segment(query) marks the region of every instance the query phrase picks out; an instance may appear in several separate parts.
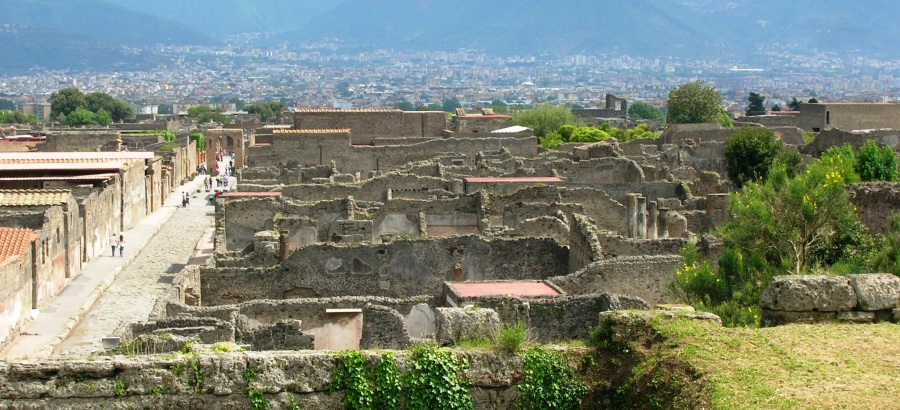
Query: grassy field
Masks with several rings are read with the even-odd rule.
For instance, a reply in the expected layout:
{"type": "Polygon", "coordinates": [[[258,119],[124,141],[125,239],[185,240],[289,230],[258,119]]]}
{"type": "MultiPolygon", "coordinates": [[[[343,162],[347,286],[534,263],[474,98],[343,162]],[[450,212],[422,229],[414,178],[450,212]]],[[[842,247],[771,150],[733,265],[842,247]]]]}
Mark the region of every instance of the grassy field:
{"type": "Polygon", "coordinates": [[[830,324],[820,325],[795,325],[756,329],[724,328],[714,324],[680,319],[656,319],[649,322],[662,346],[644,360],[660,361],[677,368],[686,363],[692,370],[694,382],[701,385],[700,392],[713,409],[900,409],[900,325],[887,323],[868,325],[830,324]]]}

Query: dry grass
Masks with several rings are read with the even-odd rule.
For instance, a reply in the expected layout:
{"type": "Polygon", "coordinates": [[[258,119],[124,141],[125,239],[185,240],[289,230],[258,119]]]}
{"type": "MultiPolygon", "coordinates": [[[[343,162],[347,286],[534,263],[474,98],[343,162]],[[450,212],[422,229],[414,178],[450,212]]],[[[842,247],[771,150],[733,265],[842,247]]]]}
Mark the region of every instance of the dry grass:
{"type": "Polygon", "coordinates": [[[831,324],[823,325],[796,325],[757,329],[724,328],[682,320],[657,322],[654,326],[666,336],[674,355],[690,364],[703,376],[714,407],[722,409],[900,409],[900,325],[892,324],[858,325],[831,324]]]}

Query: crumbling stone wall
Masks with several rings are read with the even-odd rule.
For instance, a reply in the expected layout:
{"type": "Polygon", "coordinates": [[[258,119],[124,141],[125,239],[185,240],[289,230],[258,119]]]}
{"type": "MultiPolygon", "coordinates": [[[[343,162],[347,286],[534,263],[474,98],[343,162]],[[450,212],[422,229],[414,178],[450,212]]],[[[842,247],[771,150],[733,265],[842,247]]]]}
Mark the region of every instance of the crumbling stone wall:
{"type": "Polygon", "coordinates": [[[609,293],[638,297],[645,301],[651,306],[662,303],[674,303],[678,301],[668,290],[668,284],[674,279],[676,269],[680,267],[683,262],[679,255],[657,255],[655,256],[628,256],[596,261],[576,272],[569,275],[552,277],[547,279],[570,294],[609,293]]]}
{"type": "Polygon", "coordinates": [[[497,312],[501,322],[508,324],[522,323],[528,330],[528,335],[531,340],[542,343],[548,343],[578,339],[586,339],[592,329],[598,325],[598,313],[611,310],[634,309],[650,309],[649,305],[638,297],[609,294],[583,294],[581,295],[566,295],[550,298],[527,298],[511,296],[497,297],[480,297],[473,301],[481,310],[490,309],[497,312]]]}
{"type": "Polygon", "coordinates": [[[772,281],[763,293],[761,301],[762,314],[761,323],[765,326],[773,326],[794,323],[830,323],[836,321],[856,323],[870,323],[878,321],[887,321],[900,322],[900,278],[890,274],[857,274],[840,277],[833,277],[813,275],[779,276],[772,281]]]}
{"type": "Polygon", "coordinates": [[[663,255],[678,255],[688,240],[683,238],[641,239],[634,239],[607,232],[600,232],[597,238],[601,253],[600,259],[609,259],[624,256],[663,255]]]}
{"type": "Polygon", "coordinates": [[[0,351],[4,348],[11,340],[19,334],[20,330],[31,318],[30,312],[33,306],[32,279],[32,254],[35,250],[29,246],[24,255],[11,257],[0,263],[0,351]]]}
{"type": "Polygon", "coordinates": [[[598,240],[598,232],[595,226],[584,216],[575,214],[570,221],[570,236],[568,266],[570,272],[573,272],[602,258],[602,249],[598,240]]]}
{"type": "Polygon", "coordinates": [[[857,207],[858,214],[860,221],[866,225],[872,233],[886,234],[890,232],[890,218],[891,212],[900,212],[900,184],[879,182],[881,183],[867,183],[855,184],[848,187],[851,202],[857,207]]]}
{"type": "MultiPolygon", "coordinates": [[[[234,352],[210,354],[126,357],[122,356],[92,358],[88,360],[9,362],[0,362],[0,408],[50,408],[64,410],[103,408],[112,405],[135,409],[154,408],[208,409],[213,408],[247,409],[251,407],[247,390],[258,390],[273,408],[286,408],[292,400],[310,410],[343,409],[343,393],[330,391],[337,361],[334,353],[286,352],[234,352]],[[255,381],[248,383],[243,376],[250,369],[256,376],[255,381]]],[[[487,351],[457,351],[470,365],[464,377],[471,382],[475,410],[513,410],[519,395],[516,384],[524,378],[521,356],[503,354],[487,351]]],[[[400,351],[397,358],[398,364],[407,361],[406,353],[400,351]]],[[[367,353],[374,360],[377,353],[367,353]]]]}
{"type": "Polygon", "coordinates": [[[442,282],[450,280],[524,279],[539,279],[567,273],[568,249],[547,238],[487,239],[469,236],[411,241],[396,241],[379,245],[351,244],[316,244],[297,250],[278,266],[271,268],[223,268],[202,270],[204,304],[213,305],[242,302],[254,299],[356,295],[368,295],[398,297],[427,294],[436,295],[440,293],[442,282]],[[456,277],[454,267],[457,263],[462,265],[462,278],[456,277]]]}
{"type": "Polygon", "coordinates": [[[844,131],[840,129],[830,129],[818,133],[815,139],[810,143],[800,148],[801,153],[818,157],[829,148],[835,146],[842,146],[847,143],[852,146],[855,151],[864,145],[870,140],[876,141],[879,145],[889,147],[895,150],[895,152],[900,152],[900,131],[891,129],[879,130],[851,131],[844,131]]]}

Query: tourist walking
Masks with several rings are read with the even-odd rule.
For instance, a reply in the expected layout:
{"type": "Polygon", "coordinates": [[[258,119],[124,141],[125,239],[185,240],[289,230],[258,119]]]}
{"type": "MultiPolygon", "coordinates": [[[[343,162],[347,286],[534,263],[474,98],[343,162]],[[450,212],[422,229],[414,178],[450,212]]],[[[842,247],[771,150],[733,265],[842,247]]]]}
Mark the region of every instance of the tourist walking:
{"type": "Polygon", "coordinates": [[[118,240],[118,244],[120,257],[122,257],[123,256],[125,244],[124,235],[120,234],[118,240]]]}
{"type": "Polygon", "coordinates": [[[118,241],[114,233],[110,235],[109,239],[109,243],[111,247],[112,251],[111,256],[115,256],[116,250],[118,243],[118,241]]]}

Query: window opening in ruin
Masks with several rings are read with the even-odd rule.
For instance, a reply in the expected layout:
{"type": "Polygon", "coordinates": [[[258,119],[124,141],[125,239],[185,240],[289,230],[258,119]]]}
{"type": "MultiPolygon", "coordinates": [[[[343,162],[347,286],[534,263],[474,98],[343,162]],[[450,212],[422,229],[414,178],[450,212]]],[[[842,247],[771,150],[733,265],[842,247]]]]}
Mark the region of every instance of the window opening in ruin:
{"type": "Polygon", "coordinates": [[[826,111],[826,124],[830,124],[830,111],[826,111]]]}

